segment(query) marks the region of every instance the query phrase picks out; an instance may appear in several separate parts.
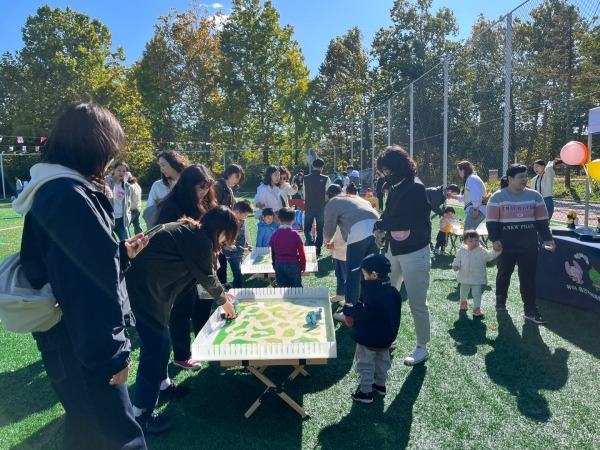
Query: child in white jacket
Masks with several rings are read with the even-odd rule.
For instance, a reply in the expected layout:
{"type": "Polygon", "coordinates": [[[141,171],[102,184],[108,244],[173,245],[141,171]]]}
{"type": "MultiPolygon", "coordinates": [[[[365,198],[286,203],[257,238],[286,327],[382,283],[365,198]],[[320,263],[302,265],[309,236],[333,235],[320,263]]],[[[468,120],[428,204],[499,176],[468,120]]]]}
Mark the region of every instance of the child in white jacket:
{"type": "Polygon", "coordinates": [[[458,281],[460,284],[460,310],[468,310],[467,297],[471,290],[474,304],[473,316],[483,318],[484,314],[481,308],[481,300],[483,288],[487,283],[487,276],[486,263],[495,259],[502,252],[486,249],[480,245],[480,237],[476,230],[465,230],[463,234],[463,244],[456,254],[453,264],[453,269],[458,272],[458,281]]]}

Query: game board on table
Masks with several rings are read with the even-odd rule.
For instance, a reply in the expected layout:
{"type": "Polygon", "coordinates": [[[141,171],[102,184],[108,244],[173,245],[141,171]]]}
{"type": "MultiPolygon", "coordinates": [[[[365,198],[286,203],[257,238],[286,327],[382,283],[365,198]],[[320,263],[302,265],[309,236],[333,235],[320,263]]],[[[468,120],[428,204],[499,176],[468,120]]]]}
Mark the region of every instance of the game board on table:
{"type": "Polygon", "coordinates": [[[336,344],[328,288],[267,288],[265,289],[236,289],[228,291],[238,299],[237,311],[238,315],[234,320],[221,319],[222,307],[216,310],[196,338],[192,346],[192,359],[208,361],[316,358],[336,358],[336,344]],[[306,320],[307,314],[321,309],[322,319],[313,325],[309,325],[306,320]]]}
{"type": "MultiPolygon", "coordinates": [[[[257,247],[243,260],[241,267],[242,274],[256,274],[273,273],[274,271],[272,263],[271,248],[269,247],[257,247]]],[[[316,253],[316,248],[313,246],[305,246],[306,262],[306,272],[318,272],[318,263],[316,253]]]]}

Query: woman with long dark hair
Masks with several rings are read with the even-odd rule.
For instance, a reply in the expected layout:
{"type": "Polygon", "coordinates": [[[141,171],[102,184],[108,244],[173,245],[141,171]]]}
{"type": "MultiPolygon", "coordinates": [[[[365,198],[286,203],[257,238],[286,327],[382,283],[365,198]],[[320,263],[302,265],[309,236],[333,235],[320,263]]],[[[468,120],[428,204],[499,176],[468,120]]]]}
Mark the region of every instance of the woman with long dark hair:
{"type": "MultiPolygon", "coordinates": [[[[184,217],[199,221],[208,211],[217,206],[213,189],[214,181],[210,170],[201,164],[193,164],[183,170],[177,182],[169,193],[158,206],[157,224],[176,222],[184,217]]],[[[191,351],[190,318],[192,319],[194,333],[198,332],[209,318],[212,305],[212,299],[199,299],[197,291],[193,290],[185,293],[175,304],[171,313],[170,330],[174,356],[174,364],[186,370],[198,370],[202,367],[197,361],[191,360],[191,351]]],[[[182,395],[175,392],[178,388],[176,384],[165,387],[173,395],[182,395]]]]}
{"type": "Polygon", "coordinates": [[[262,209],[267,208],[271,208],[275,213],[283,206],[283,202],[280,190],[278,185],[280,181],[280,169],[276,166],[272,165],[267,168],[265,174],[262,184],[258,187],[254,202],[257,208],[254,216],[258,218],[262,217],[262,209]]]}
{"type": "Polygon", "coordinates": [[[280,193],[282,200],[286,204],[283,206],[289,206],[289,199],[293,197],[298,191],[298,186],[294,183],[290,184],[291,174],[285,165],[279,167],[280,173],[280,178],[279,185],[280,193]]]}
{"type": "Polygon", "coordinates": [[[184,216],[198,220],[209,210],[217,206],[213,186],[215,182],[210,170],[201,164],[194,164],[184,169],[177,182],[160,204],[158,208],[157,224],[173,222],[184,216]]]}
{"type": "Polygon", "coordinates": [[[133,238],[118,243],[113,235],[114,214],[112,206],[103,192],[105,172],[112,160],[122,152],[126,137],[116,118],[104,107],[94,104],[79,104],[68,109],[57,121],[42,150],[40,163],[31,168],[31,182],[13,204],[14,209],[25,216],[20,258],[25,273],[33,288],[40,288],[49,282],[62,312],[62,320],[46,331],[33,333],[51,384],[66,412],[64,446],[68,449],[146,449],[141,428],[134,419],[126,384],[131,364],[130,356],[131,346],[125,328],[135,324],[123,276],[132,259],[144,247],[148,239],[133,238]]]}
{"type": "Polygon", "coordinates": [[[414,365],[425,361],[429,356],[427,345],[430,340],[430,318],[427,297],[430,280],[429,275],[431,263],[429,244],[431,237],[431,222],[429,218],[431,207],[427,197],[425,187],[417,177],[417,164],[401,146],[394,145],[385,149],[377,158],[377,169],[384,175],[389,191],[384,212],[375,224],[374,233],[379,243],[385,242],[385,255],[391,263],[390,280],[399,291],[404,281],[407,292],[408,301],[415,325],[417,345],[404,361],[405,365],[414,365]]]}
{"type": "Polygon", "coordinates": [[[486,213],[486,205],[482,203],[487,194],[485,185],[475,171],[472,163],[466,160],[457,163],[457,167],[459,175],[464,181],[464,186],[463,195],[453,196],[459,200],[464,202],[465,220],[464,229],[477,229],[478,225],[485,219],[486,213]]]}
{"type": "Polygon", "coordinates": [[[233,213],[227,207],[219,206],[206,213],[199,222],[186,217],[175,223],[170,223],[153,237],[146,249],[132,265],[127,274],[127,287],[138,322],[136,326],[140,339],[141,346],[138,372],[136,378],[136,389],[133,402],[135,414],[147,434],[156,434],[167,430],[171,424],[169,419],[153,414],[159,395],[170,394],[168,386],[172,385],[167,370],[171,347],[171,336],[169,332],[169,323],[174,305],[189,292],[194,292],[198,283],[213,297],[218,305],[223,307],[227,318],[235,318],[235,309],[229,300],[234,298],[225,293],[216,275],[215,268],[216,257],[223,245],[229,246],[233,244],[239,230],[239,226],[233,213]],[[143,426],[151,419],[162,426],[148,429],[143,426]]]}
{"type": "Polygon", "coordinates": [[[172,150],[166,150],[159,154],[157,160],[161,173],[161,179],[154,182],[150,190],[146,207],[147,208],[159,203],[168,193],[176,183],[184,169],[190,165],[189,160],[179,153],[172,150]]]}

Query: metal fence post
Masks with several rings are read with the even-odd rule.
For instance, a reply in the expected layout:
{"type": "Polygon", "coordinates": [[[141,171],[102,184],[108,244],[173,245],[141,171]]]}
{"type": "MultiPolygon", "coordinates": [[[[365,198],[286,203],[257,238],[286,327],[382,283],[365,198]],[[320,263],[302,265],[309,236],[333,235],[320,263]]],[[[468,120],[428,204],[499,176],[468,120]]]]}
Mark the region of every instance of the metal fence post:
{"type": "Polygon", "coordinates": [[[508,156],[510,140],[510,106],[511,84],[512,58],[512,13],[509,13],[506,17],[506,43],[505,66],[505,75],[504,116],[503,152],[503,167],[502,176],[505,174],[508,168],[508,156]]]}
{"type": "Polygon", "coordinates": [[[411,83],[410,86],[410,137],[409,152],[411,159],[413,158],[414,144],[414,124],[413,126],[414,120],[414,83],[411,83]]]}
{"type": "MultiPolygon", "coordinates": [[[[375,147],[375,135],[374,114],[374,109],[372,112],[372,145],[371,166],[371,180],[373,181],[375,177],[374,163],[375,147]]],[[[388,146],[389,144],[389,113],[388,115],[388,146]]],[[[389,111],[389,99],[388,101],[388,113],[389,111]]]]}
{"type": "Polygon", "coordinates": [[[444,97],[443,101],[444,105],[443,132],[443,174],[442,172],[443,180],[443,186],[447,186],[448,164],[448,105],[449,83],[449,76],[448,72],[449,68],[449,62],[447,58],[444,61],[444,97]]]}
{"type": "Polygon", "coordinates": [[[388,113],[387,118],[387,146],[391,146],[391,99],[387,99],[387,109],[388,113]]]}

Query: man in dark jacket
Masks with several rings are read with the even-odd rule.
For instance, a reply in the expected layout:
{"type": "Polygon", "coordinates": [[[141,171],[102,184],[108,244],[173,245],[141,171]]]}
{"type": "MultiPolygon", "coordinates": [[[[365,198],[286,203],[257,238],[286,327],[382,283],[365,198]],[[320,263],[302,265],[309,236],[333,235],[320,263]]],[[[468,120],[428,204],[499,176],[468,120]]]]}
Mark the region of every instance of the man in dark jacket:
{"type": "MultiPolygon", "coordinates": [[[[460,190],[457,185],[452,184],[445,187],[443,186],[427,188],[426,190],[426,194],[429,201],[433,212],[440,217],[442,217],[444,213],[441,207],[445,203],[448,196],[448,191],[457,195],[460,195],[460,190]]],[[[432,214],[432,218],[434,217],[432,214]]]]}
{"type": "Polygon", "coordinates": [[[317,157],[312,164],[313,172],[309,175],[304,177],[305,208],[304,219],[305,246],[316,246],[317,257],[320,257],[323,240],[324,214],[326,199],[325,195],[327,188],[333,183],[327,176],[322,174],[324,166],[324,161],[317,157]],[[316,219],[316,239],[312,234],[312,225],[316,219]]]}
{"type": "Polygon", "coordinates": [[[359,374],[360,389],[352,395],[353,400],[365,403],[372,403],[373,399],[372,394],[373,389],[380,395],[386,395],[385,383],[391,366],[389,350],[390,346],[395,339],[399,329],[401,313],[401,297],[397,289],[392,286],[388,275],[391,269],[391,264],[385,256],[377,253],[373,253],[362,260],[360,267],[352,270],[362,270],[364,278],[362,284],[361,295],[356,305],[347,302],[343,309],[347,324],[353,326],[352,338],[357,344],[355,369],[359,374]]]}

